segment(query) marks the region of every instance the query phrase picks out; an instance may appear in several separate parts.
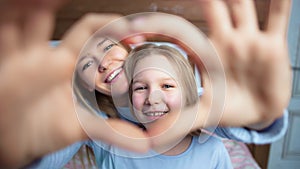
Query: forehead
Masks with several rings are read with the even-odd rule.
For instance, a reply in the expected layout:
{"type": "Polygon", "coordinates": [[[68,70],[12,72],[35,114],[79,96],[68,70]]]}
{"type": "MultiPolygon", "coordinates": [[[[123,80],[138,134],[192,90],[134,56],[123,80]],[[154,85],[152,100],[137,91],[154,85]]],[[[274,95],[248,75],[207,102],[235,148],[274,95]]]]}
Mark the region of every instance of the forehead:
{"type": "Polygon", "coordinates": [[[177,80],[177,74],[174,68],[175,65],[168,60],[165,56],[156,54],[154,54],[145,57],[139,60],[136,64],[134,71],[134,77],[145,70],[151,70],[151,69],[155,70],[159,70],[166,73],[177,80]]]}
{"type": "Polygon", "coordinates": [[[90,38],[85,45],[83,49],[83,51],[87,51],[93,48],[95,48],[100,45],[97,44],[103,44],[104,41],[108,40],[107,38],[103,37],[99,37],[95,36],[95,37],[90,38]]]}
{"type": "MultiPolygon", "coordinates": [[[[103,47],[105,44],[113,42],[111,40],[105,37],[95,36],[91,38],[90,38],[84,46],[82,50],[81,51],[80,57],[82,57],[88,54],[88,53],[92,53],[96,52],[96,50],[100,47],[103,47]]],[[[97,53],[99,53],[99,51],[98,49],[97,53]]]]}

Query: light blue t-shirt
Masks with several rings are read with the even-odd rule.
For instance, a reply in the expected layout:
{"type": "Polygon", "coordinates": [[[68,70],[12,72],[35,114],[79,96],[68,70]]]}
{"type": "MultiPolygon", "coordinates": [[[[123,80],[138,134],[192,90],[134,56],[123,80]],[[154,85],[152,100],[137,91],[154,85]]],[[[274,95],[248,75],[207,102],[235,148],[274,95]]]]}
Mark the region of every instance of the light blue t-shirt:
{"type": "MultiPolygon", "coordinates": [[[[219,138],[211,137],[203,143],[199,143],[199,137],[193,137],[190,145],[187,150],[182,153],[178,155],[170,156],[159,154],[152,151],[148,153],[143,155],[139,156],[134,155],[134,157],[117,155],[112,153],[103,156],[100,160],[96,159],[97,164],[99,168],[108,169],[171,169],[186,169],[184,168],[193,169],[231,169],[232,166],[229,155],[223,143],[219,138]]],[[[113,146],[112,149],[116,149],[113,146]]]]}
{"type": "MultiPolygon", "coordinates": [[[[282,117],[278,119],[270,126],[264,130],[260,131],[251,130],[244,128],[225,128],[217,127],[214,131],[214,133],[222,137],[239,141],[247,143],[264,144],[273,142],[277,140],[282,137],[285,133],[288,127],[288,112],[286,111],[282,117]]],[[[61,150],[48,155],[44,157],[37,164],[29,166],[29,168],[48,169],[60,169],[71,160],[71,159],[77,152],[82,145],[87,145],[93,149],[97,163],[100,164],[100,160],[104,160],[108,162],[106,158],[111,158],[109,154],[102,150],[108,150],[109,146],[101,142],[96,142],[91,140],[87,140],[89,141],[78,142],[67,147],[61,150]]],[[[203,163],[208,163],[199,159],[199,166],[203,165],[203,163]]],[[[194,150],[193,153],[197,153],[194,150]]],[[[204,147],[210,148],[205,146],[204,147]]]]}

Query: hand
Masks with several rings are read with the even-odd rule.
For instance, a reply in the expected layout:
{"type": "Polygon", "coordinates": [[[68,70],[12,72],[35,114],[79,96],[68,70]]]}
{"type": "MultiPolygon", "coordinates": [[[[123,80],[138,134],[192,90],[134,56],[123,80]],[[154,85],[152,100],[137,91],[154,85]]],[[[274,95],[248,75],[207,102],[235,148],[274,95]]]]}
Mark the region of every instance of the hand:
{"type": "Polygon", "coordinates": [[[291,90],[291,72],[287,46],[286,36],[289,17],[290,4],[290,0],[271,0],[269,15],[267,25],[263,31],[259,29],[254,3],[252,0],[240,0],[218,1],[211,0],[202,2],[201,6],[211,33],[209,37],[218,52],[226,74],[226,97],[224,114],[221,121],[221,125],[248,126],[258,130],[268,126],[277,118],[281,117],[284,109],[288,106],[291,90]]]}
{"type": "Polygon", "coordinates": [[[211,0],[199,1],[199,3],[209,27],[210,33],[208,38],[214,47],[216,51],[214,52],[205,37],[198,32],[194,26],[186,22],[183,18],[167,15],[138,17],[134,20],[132,28],[137,32],[151,32],[150,38],[159,39],[159,36],[164,35],[187,50],[200,71],[204,88],[204,93],[200,100],[200,104],[197,117],[193,129],[215,125],[230,126],[249,127],[259,130],[265,128],[277,118],[281,117],[289,101],[291,90],[291,72],[287,48],[286,36],[286,30],[288,22],[290,6],[290,0],[271,0],[270,13],[268,20],[268,24],[265,30],[260,30],[259,28],[254,5],[254,1],[250,0],[221,1],[211,0]],[[216,58],[216,53],[220,56],[216,58]]]}
{"type": "MultiPolygon", "coordinates": [[[[60,5],[61,1],[57,0],[40,1],[36,0],[29,1],[15,0],[9,1],[1,2],[0,29],[0,132],[0,168],[18,168],[47,153],[57,150],[77,141],[88,139],[88,135],[84,132],[76,115],[72,95],[72,76],[77,55],[85,42],[96,30],[110,21],[119,17],[114,15],[88,15],[75,24],[67,33],[64,37],[61,44],[55,48],[49,46],[49,41],[54,23],[54,13],[60,5]]],[[[135,137],[140,138],[146,137],[144,133],[137,128],[127,123],[114,120],[110,120],[107,124],[103,119],[90,118],[90,124],[98,127],[96,132],[94,129],[88,132],[94,137],[126,148],[138,151],[144,151],[148,149],[149,143],[140,139],[134,139],[135,137]],[[130,137],[123,137],[115,131],[132,136],[130,137]]]]}

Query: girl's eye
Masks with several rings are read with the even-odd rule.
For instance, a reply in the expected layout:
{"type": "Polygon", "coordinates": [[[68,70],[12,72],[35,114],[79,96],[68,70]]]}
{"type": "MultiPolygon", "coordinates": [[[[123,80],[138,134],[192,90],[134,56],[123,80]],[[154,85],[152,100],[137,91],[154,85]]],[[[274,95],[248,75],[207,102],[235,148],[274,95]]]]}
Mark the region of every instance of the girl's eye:
{"type": "Polygon", "coordinates": [[[84,71],[85,70],[93,64],[93,61],[89,61],[84,65],[83,66],[82,71],[84,71]]]}
{"type": "Polygon", "coordinates": [[[164,83],[163,88],[167,89],[170,88],[174,88],[174,86],[173,85],[165,84],[164,83]]]}
{"type": "Polygon", "coordinates": [[[109,50],[114,46],[117,44],[113,43],[109,45],[104,48],[104,52],[108,51],[109,50]]]}
{"type": "Polygon", "coordinates": [[[134,91],[136,91],[146,90],[148,88],[145,86],[139,86],[141,87],[136,87],[135,86],[134,91]]]}

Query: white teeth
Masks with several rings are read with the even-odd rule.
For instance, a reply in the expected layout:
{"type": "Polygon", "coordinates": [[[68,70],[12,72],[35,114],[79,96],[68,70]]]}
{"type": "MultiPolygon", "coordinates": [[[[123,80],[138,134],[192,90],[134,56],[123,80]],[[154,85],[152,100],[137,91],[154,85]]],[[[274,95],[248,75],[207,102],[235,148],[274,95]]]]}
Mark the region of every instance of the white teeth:
{"type": "Polygon", "coordinates": [[[144,114],[147,116],[161,116],[167,113],[165,112],[149,112],[144,114]]]}
{"type": "Polygon", "coordinates": [[[109,82],[113,80],[122,70],[121,68],[116,70],[107,78],[107,82],[108,80],[109,82]]]}

